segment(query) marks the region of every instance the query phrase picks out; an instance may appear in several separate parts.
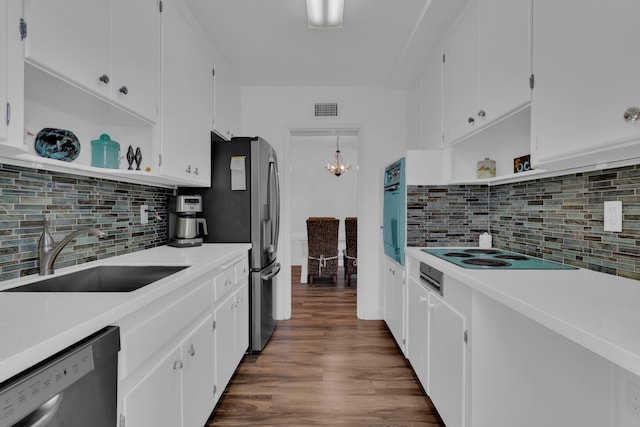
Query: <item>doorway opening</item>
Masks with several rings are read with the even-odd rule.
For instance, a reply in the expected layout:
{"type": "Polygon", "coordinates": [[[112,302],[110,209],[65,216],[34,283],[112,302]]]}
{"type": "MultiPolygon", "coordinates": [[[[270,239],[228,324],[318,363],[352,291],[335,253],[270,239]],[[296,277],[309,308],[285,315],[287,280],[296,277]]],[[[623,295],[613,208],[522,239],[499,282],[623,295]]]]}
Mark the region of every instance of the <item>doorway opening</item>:
{"type": "MultiPolygon", "coordinates": [[[[291,204],[290,215],[291,245],[290,260],[292,268],[292,276],[300,277],[299,284],[306,287],[313,272],[309,272],[309,246],[307,230],[307,219],[314,217],[335,218],[339,220],[338,231],[337,260],[338,267],[336,280],[323,280],[314,276],[313,281],[314,286],[357,286],[357,261],[346,255],[347,238],[345,218],[358,218],[358,146],[359,132],[355,130],[326,130],[291,130],[290,139],[290,195],[291,204]],[[325,164],[333,162],[339,137],[339,151],[343,160],[351,165],[350,169],[339,176],[334,175],[325,169],[325,164]],[[345,274],[354,270],[356,274],[347,276],[345,274]],[[353,267],[347,269],[345,264],[350,262],[353,267]]],[[[333,254],[325,254],[324,257],[333,257],[333,254]]]]}

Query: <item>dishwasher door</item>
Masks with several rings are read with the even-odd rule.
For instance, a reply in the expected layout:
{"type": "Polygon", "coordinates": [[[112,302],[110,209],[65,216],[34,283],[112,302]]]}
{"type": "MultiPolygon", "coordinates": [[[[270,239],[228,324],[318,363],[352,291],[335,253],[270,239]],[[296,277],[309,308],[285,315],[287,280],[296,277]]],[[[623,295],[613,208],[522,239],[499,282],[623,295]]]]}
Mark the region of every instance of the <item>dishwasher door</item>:
{"type": "Polygon", "coordinates": [[[119,328],[110,326],[92,335],[5,382],[0,385],[0,427],[112,427],[117,425],[117,377],[118,355],[120,348],[119,328]]]}

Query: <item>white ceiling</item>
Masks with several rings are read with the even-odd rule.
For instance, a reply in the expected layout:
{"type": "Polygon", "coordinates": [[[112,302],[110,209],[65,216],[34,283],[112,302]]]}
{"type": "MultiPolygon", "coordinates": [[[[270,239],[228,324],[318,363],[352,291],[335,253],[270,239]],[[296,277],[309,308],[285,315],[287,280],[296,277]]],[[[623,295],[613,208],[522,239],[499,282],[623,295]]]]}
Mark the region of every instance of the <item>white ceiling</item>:
{"type": "Polygon", "coordinates": [[[323,30],[307,29],[305,0],[186,0],[187,4],[239,78],[242,86],[382,86],[392,89],[406,89],[416,81],[425,67],[428,53],[438,45],[444,32],[448,29],[468,0],[345,0],[344,25],[343,29],[323,30]]]}

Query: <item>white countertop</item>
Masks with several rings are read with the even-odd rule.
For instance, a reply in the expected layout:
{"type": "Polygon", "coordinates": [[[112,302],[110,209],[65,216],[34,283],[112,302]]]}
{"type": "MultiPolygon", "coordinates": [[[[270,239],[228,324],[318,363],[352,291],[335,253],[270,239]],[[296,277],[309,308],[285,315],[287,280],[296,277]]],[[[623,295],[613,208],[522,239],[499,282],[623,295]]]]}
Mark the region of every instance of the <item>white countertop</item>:
{"type": "Polygon", "coordinates": [[[636,375],[640,375],[640,281],[633,280],[583,269],[571,270],[531,270],[467,269],[426,253],[417,248],[406,248],[407,255],[424,262],[491,298],[590,350],[636,375]]]}
{"type": "MultiPolygon", "coordinates": [[[[0,292],[0,383],[57,352],[173,291],[207,271],[222,265],[249,250],[251,244],[205,244],[200,247],[180,248],[164,246],[57,270],[53,277],[101,265],[190,265],[186,269],[132,292],[102,293],[42,293],[0,292]]],[[[10,288],[44,279],[40,276],[35,275],[0,283],[0,290],[10,288]]]]}

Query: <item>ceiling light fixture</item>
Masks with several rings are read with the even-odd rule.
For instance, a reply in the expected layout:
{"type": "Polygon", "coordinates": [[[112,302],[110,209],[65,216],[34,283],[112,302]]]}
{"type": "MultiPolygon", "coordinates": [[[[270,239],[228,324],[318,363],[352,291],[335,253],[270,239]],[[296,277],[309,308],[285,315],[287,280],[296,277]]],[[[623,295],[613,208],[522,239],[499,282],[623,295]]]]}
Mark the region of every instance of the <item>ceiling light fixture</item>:
{"type": "Polygon", "coordinates": [[[344,0],[307,0],[308,27],[314,29],[321,29],[342,28],[343,24],[344,0]]]}
{"type": "Polygon", "coordinates": [[[341,155],[339,147],[339,136],[337,136],[337,147],[336,151],[334,155],[334,159],[333,163],[327,163],[324,168],[330,173],[334,174],[337,178],[340,176],[351,168],[351,165],[343,161],[341,155]]]}

